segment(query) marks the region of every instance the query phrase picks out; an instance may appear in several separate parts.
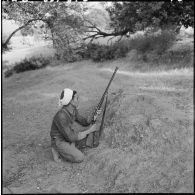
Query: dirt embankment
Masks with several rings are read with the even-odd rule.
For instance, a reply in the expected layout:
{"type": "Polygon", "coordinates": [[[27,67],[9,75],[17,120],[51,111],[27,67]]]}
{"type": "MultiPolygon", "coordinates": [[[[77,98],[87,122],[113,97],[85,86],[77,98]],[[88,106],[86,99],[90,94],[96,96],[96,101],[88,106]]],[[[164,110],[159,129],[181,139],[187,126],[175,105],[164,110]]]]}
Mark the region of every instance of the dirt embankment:
{"type": "Polygon", "coordinates": [[[80,66],[74,66],[68,69],[62,68],[48,68],[41,70],[22,73],[14,76],[3,81],[3,187],[5,193],[38,193],[105,192],[193,192],[193,137],[192,98],[193,91],[192,76],[169,76],[157,77],[153,76],[147,77],[117,75],[112,84],[109,94],[109,101],[105,121],[104,133],[99,147],[83,151],[86,155],[84,162],[79,164],[73,164],[66,162],[56,165],[51,156],[49,131],[52,118],[57,110],[57,99],[60,91],[66,86],[78,90],[81,99],[80,112],[84,115],[90,114],[92,110],[97,103],[109,80],[111,73],[102,71],[95,67],[81,63],[80,66]]]}

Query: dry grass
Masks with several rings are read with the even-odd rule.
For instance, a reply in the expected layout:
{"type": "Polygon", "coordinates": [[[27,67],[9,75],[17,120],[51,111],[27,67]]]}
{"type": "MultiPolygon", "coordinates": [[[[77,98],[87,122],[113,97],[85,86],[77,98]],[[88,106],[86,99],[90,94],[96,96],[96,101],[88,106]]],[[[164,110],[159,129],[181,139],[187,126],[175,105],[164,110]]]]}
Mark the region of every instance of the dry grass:
{"type": "Polygon", "coordinates": [[[81,95],[80,112],[84,115],[90,114],[102,94],[111,75],[109,71],[98,68],[96,63],[89,61],[84,61],[35,71],[25,72],[3,80],[3,182],[4,190],[8,187],[15,193],[49,193],[54,191],[63,193],[78,192],[143,192],[193,192],[193,76],[187,70],[164,73],[132,73],[127,76],[121,73],[121,69],[125,70],[126,62],[116,61],[106,66],[113,71],[116,64],[120,68],[112,84],[109,94],[109,102],[105,122],[104,136],[99,147],[91,150],[83,150],[87,157],[82,164],[73,164],[66,162],[62,164],[54,163],[51,156],[49,131],[52,117],[58,109],[57,102],[58,95],[62,88],[67,87],[76,89],[81,95]]]}
{"type": "MultiPolygon", "coordinates": [[[[151,77],[156,76],[154,77],[165,76],[192,76],[193,74],[193,68],[183,68],[179,69],[176,69],[164,71],[153,71],[147,72],[133,71],[129,72],[131,71],[120,71],[119,69],[118,74],[120,74],[129,76],[133,76],[137,77],[141,76],[146,77],[151,77]]],[[[106,71],[113,72],[113,69],[109,68],[102,68],[102,71],[106,71]]]]}

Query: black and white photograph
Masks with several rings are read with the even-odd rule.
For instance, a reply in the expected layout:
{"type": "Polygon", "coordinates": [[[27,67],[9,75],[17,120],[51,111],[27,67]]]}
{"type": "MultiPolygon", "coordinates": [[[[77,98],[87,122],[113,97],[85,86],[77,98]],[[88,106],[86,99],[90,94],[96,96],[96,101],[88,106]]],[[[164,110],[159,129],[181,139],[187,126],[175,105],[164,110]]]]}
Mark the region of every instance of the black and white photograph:
{"type": "Polygon", "coordinates": [[[10,194],[107,193],[194,193],[194,103],[193,99],[194,55],[194,0],[142,1],[75,1],[45,0],[41,1],[15,0],[1,1],[1,133],[1,194],[10,194]]]}

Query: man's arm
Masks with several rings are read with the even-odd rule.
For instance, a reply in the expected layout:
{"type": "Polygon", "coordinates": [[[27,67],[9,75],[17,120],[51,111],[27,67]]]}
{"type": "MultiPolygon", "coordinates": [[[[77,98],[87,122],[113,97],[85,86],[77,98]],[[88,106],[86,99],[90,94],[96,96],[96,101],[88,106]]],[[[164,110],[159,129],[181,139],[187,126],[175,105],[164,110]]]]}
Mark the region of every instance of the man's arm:
{"type": "Polygon", "coordinates": [[[95,124],[92,126],[87,130],[82,132],[78,132],[78,133],[71,128],[68,123],[68,120],[64,114],[65,113],[59,112],[54,119],[55,121],[55,123],[59,130],[65,138],[67,140],[70,142],[75,142],[75,141],[84,139],[89,133],[96,131],[96,126],[95,124]]]}
{"type": "Polygon", "coordinates": [[[88,129],[82,132],[79,132],[78,135],[78,140],[82,140],[83,139],[89,134],[95,131],[97,131],[97,128],[95,123],[94,125],[93,125],[88,129]]]}
{"type": "Polygon", "coordinates": [[[80,125],[85,126],[89,126],[91,124],[91,120],[89,119],[87,119],[79,114],[78,110],[76,108],[75,113],[75,119],[80,125]]]}

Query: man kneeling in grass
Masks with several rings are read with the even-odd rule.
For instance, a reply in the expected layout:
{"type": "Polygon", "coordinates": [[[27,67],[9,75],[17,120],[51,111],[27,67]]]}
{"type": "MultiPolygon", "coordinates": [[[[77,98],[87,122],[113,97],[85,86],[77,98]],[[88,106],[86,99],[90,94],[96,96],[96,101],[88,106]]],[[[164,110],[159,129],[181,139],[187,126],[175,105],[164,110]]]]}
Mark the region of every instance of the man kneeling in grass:
{"type": "MultiPolygon", "coordinates": [[[[89,134],[98,130],[97,125],[95,124],[94,123],[91,127],[84,131],[80,132],[76,132],[73,128],[74,121],[75,122],[76,122],[83,126],[89,126],[90,124],[91,119],[89,118],[87,119],[79,115],[77,108],[79,103],[79,97],[76,91],[66,88],[62,91],[60,98],[59,103],[62,107],[61,108],[55,115],[52,122],[50,134],[51,138],[51,144],[53,157],[56,162],[61,162],[63,157],[66,161],[77,162],[82,162],[84,159],[84,155],[77,147],[77,142],[78,142],[84,139],[89,134]]],[[[96,117],[100,114],[100,110],[95,117],[93,118],[98,118],[96,117]]]]}

